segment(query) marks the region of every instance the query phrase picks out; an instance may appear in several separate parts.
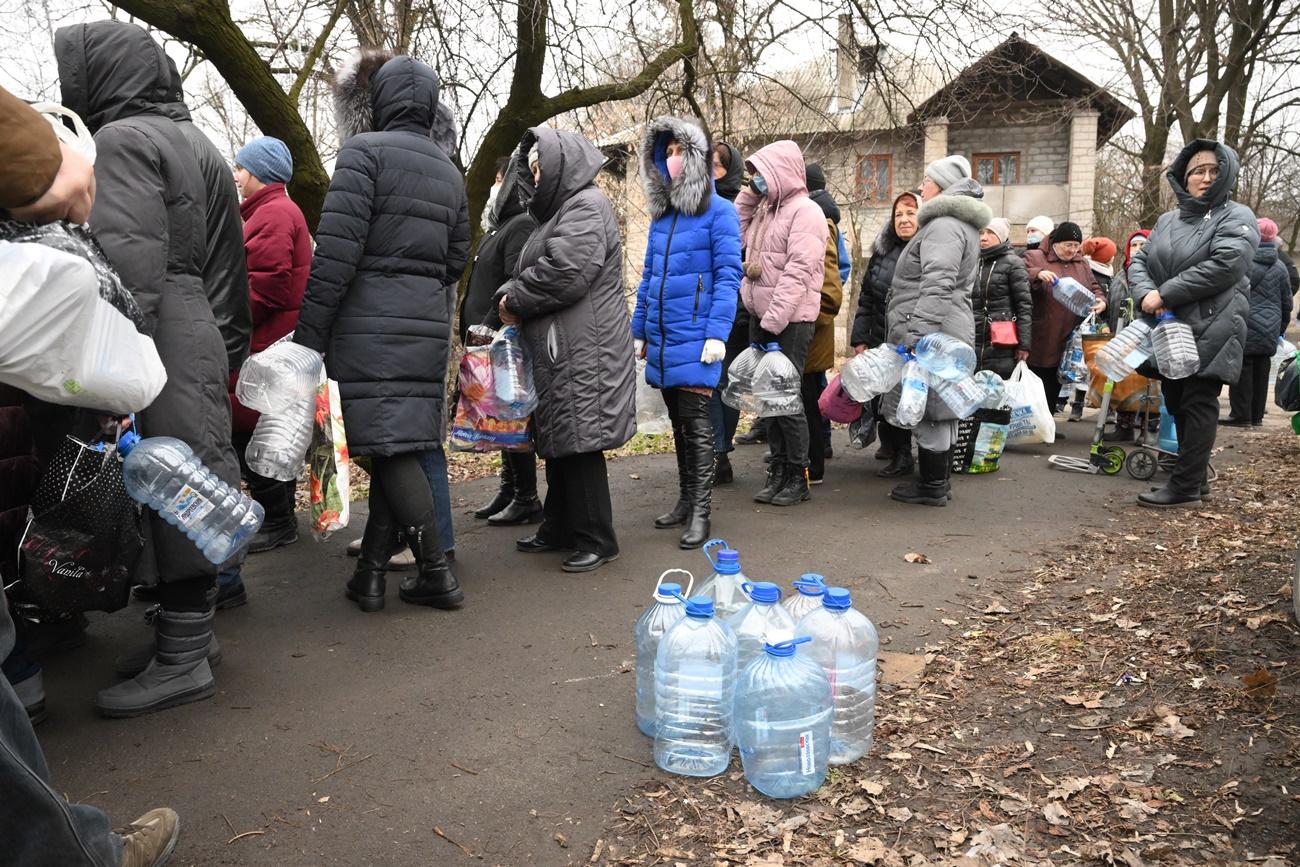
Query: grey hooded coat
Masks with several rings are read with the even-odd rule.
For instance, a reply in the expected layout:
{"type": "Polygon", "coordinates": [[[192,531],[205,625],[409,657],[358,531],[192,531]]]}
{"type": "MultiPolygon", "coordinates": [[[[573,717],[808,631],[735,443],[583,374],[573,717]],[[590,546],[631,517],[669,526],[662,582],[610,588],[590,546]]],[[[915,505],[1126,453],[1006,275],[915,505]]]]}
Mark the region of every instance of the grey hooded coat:
{"type": "Polygon", "coordinates": [[[536,143],[541,170],[540,181],[526,205],[539,224],[520,255],[518,276],[502,289],[507,309],[523,319],[523,336],[531,352],[540,402],[534,416],[537,453],[547,459],[613,449],[627,442],[635,432],[635,369],[629,315],[622,282],[621,237],[613,207],[593,182],[605,159],[599,150],[576,132],[536,127],[524,135],[510,170],[529,174],[528,153],[536,143]]]}
{"type": "MultiPolygon", "coordinates": [[[[188,443],[198,458],[223,481],[238,487],[240,473],[231,444],[227,351],[204,288],[203,265],[207,255],[204,182],[192,149],[179,127],[163,113],[170,91],[170,73],[162,47],[138,26],[115,20],[61,27],[54,36],[63,103],[84,118],[95,138],[97,195],[89,223],[110,260],[141,307],[169,379],[155,402],[136,419],[142,437],[171,436],[188,443]]],[[[188,538],[150,512],[154,563],[141,563],[146,575],[156,566],[161,581],[214,578],[216,569],[188,538]]]]}
{"type": "Polygon", "coordinates": [[[1259,240],[1256,217],[1249,208],[1231,200],[1240,165],[1236,152],[1220,143],[1201,139],[1187,145],[1172,164],[1166,175],[1178,201],[1178,208],[1161,215],[1145,246],[1134,256],[1128,272],[1129,290],[1138,310],[1146,293],[1157,290],[1164,305],[1194,331],[1201,365],[1198,377],[1234,384],[1240,377],[1248,311],[1249,272],[1259,240]],[[1184,186],[1185,169],[1196,152],[1214,149],[1220,174],[1204,196],[1194,199],[1184,186]]]}

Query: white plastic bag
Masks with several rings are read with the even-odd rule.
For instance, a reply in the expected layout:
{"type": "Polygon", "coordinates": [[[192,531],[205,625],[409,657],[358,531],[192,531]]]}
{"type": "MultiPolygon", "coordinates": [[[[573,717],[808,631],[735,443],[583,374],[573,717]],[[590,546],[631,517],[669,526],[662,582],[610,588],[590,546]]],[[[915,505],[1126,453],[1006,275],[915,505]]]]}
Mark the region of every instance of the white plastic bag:
{"type": "Polygon", "coordinates": [[[124,415],[143,410],[151,404],[166,383],[167,374],[151,338],[139,333],[131,322],[100,296],[95,269],[88,260],[41,245],[0,242],[0,380],[45,401],[124,415]]]}
{"type": "Polygon", "coordinates": [[[649,385],[646,378],[646,359],[637,359],[636,364],[637,385],[636,390],[636,412],[637,432],[644,434],[660,434],[669,432],[672,428],[666,405],[663,400],[659,390],[649,385]]]}
{"type": "Polygon", "coordinates": [[[1008,444],[1053,443],[1055,438],[1055,422],[1047,402],[1042,382],[1022,360],[1017,365],[1006,384],[1006,399],[1010,406],[1011,414],[1010,428],[1007,439],[1008,444]]]}

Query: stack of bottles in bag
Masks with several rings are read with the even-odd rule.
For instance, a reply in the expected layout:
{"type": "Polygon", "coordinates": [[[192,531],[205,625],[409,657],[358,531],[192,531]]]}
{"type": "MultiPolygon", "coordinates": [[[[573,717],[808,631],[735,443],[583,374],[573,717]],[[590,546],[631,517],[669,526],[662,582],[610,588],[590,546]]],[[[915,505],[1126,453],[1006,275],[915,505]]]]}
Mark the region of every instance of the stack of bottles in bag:
{"type": "Polygon", "coordinates": [[[245,455],[249,468],[259,475],[280,481],[296,481],[299,477],[312,436],[315,412],[315,396],[321,373],[322,361],[320,354],[285,338],[248,358],[243,365],[236,387],[236,396],[241,404],[261,414],[252,434],[245,455]]]}
{"type": "Polygon", "coordinates": [[[654,740],[654,762],[665,771],[693,776],[714,776],[729,767],[733,745],[739,748],[745,778],[764,795],[788,799],[814,792],[826,778],[828,765],[849,763],[869,752],[873,740],[878,636],[870,620],[854,609],[848,589],[827,587],[822,576],[807,574],[794,583],[797,592],[782,604],[780,587],[772,583],[743,581],[737,552],[728,546],[709,558],[716,571],[689,598],[678,585],[662,583],[673,570],[662,575],[651,605],[636,624],[637,669],[636,706],[639,729],[654,740]],[[734,600],[736,588],[744,591],[746,602],[724,619],[717,605],[734,600]]]}
{"type": "Polygon", "coordinates": [[[772,342],[765,345],[756,343],[738,355],[728,370],[729,383],[720,398],[730,406],[741,411],[754,413],[761,418],[795,415],[802,411],[801,384],[803,375],[780,350],[779,344],[772,342]]]}
{"type": "Polygon", "coordinates": [[[841,372],[841,385],[852,399],[864,403],[901,385],[895,420],[903,427],[915,427],[922,420],[931,389],[961,419],[967,418],[982,407],[997,407],[1003,402],[1004,386],[999,377],[989,371],[975,373],[976,357],[973,348],[959,339],[943,333],[937,332],[921,337],[913,352],[898,346],[883,344],[856,356],[845,365],[841,372]]]}
{"type": "Polygon", "coordinates": [[[1158,316],[1154,328],[1144,319],[1138,319],[1130,323],[1098,351],[1095,362],[1099,371],[1111,381],[1118,382],[1129,376],[1142,364],[1154,355],[1158,372],[1170,379],[1182,379],[1193,375],[1199,370],[1200,362],[1194,335],[1190,326],[1166,310],[1158,316]]]}

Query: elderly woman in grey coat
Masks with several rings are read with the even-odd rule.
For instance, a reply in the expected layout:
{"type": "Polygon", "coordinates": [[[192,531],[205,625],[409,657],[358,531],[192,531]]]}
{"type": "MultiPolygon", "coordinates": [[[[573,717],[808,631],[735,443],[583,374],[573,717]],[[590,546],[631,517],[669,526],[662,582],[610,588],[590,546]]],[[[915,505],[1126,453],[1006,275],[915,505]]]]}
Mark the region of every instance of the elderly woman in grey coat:
{"type": "MultiPolygon", "coordinates": [[[[939,331],[973,346],[975,333],[971,293],[979,266],[979,233],[991,220],[991,211],[982,201],[983,189],[972,179],[969,162],[961,155],[950,155],[927,166],[921,190],[922,205],[917,214],[918,229],[900,255],[895,271],[887,311],[887,342],[912,349],[922,337],[939,331]]],[[[917,443],[919,477],[894,487],[891,498],[906,503],[945,506],[950,495],[948,482],[951,451],[958,423],[952,411],[932,392],[922,421],[913,431],[917,443]]],[[[884,401],[886,414],[893,417],[899,396],[898,388],[884,401]]]]}
{"type": "Polygon", "coordinates": [[[1199,139],[1188,144],[1170,166],[1166,176],[1178,202],[1176,209],[1161,215],[1146,244],[1135,256],[1128,272],[1132,299],[1150,317],[1168,310],[1193,329],[1201,368],[1190,377],[1174,381],[1161,376],[1166,405],[1173,415],[1180,440],[1179,456],[1166,486],[1138,496],[1139,505],[1161,508],[1196,504],[1210,491],[1206,473],[1216,434],[1222,384],[1238,382],[1247,332],[1249,270],[1260,240],[1256,217],[1248,207],[1231,200],[1240,165],[1236,151],[1215,141],[1199,139]]]}
{"type": "Polygon", "coordinates": [[[535,534],[516,542],[522,552],[573,551],[561,567],[568,572],[587,572],[617,558],[619,550],[615,535],[604,451],[624,444],[635,434],[635,372],[633,342],[621,274],[621,237],[611,203],[593,183],[605,159],[599,150],[576,132],[536,127],[524,135],[510,170],[533,175],[527,207],[539,224],[520,254],[517,275],[498,292],[499,310],[503,323],[522,323],[523,339],[531,351],[539,403],[533,417],[537,453],[546,460],[547,491],[542,524],[535,534]]]}

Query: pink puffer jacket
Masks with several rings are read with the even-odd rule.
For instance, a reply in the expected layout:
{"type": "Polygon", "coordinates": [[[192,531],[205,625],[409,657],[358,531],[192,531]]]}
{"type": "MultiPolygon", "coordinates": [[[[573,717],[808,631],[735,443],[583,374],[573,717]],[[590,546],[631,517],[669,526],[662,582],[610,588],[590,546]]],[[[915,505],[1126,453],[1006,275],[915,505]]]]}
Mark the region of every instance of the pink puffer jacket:
{"type": "Polygon", "coordinates": [[[742,300],[748,311],[761,319],[761,328],[775,335],[781,333],[790,322],[815,322],[820,308],[820,295],[824,274],[824,260],[829,231],[822,210],[808,197],[803,156],[795,141],[782,140],[763,147],[747,160],[767,182],[768,196],[760,197],[750,186],[743,189],[735,203],[740,217],[745,259],[745,274],[741,288],[742,300]]]}

